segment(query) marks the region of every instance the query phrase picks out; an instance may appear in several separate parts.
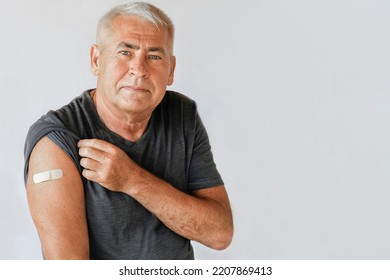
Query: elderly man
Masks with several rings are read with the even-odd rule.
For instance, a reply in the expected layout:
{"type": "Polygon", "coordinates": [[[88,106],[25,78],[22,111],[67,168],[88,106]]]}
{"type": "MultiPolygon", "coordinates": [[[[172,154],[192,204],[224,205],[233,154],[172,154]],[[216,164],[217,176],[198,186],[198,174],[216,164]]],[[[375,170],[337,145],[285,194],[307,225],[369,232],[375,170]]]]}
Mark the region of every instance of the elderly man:
{"type": "Polygon", "coordinates": [[[197,112],[195,103],[183,95],[165,89],[173,83],[175,66],[173,51],[174,28],[170,19],[159,9],[149,4],[138,2],[117,6],[100,19],[97,31],[97,43],[90,48],[91,72],[98,77],[96,89],[86,91],[61,109],[49,112],[30,127],[25,146],[25,176],[27,193],[31,214],[40,237],[44,258],[49,259],[193,259],[194,255],[190,240],[194,240],[214,249],[222,250],[230,244],[233,233],[232,215],[228,198],[223,182],[216,168],[206,132],[197,112]]]}

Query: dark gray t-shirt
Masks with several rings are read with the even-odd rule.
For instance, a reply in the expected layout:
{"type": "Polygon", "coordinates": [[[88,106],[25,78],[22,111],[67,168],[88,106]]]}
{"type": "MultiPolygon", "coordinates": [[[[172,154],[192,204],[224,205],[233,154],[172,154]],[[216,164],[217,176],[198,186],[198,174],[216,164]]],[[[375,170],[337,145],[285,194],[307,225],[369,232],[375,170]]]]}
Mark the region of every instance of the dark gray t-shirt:
{"type": "Polygon", "coordinates": [[[77,146],[77,142],[81,139],[97,138],[110,142],[123,150],[140,166],[166,181],[176,188],[188,194],[195,190],[224,185],[215,165],[206,131],[198,115],[195,102],[181,94],[167,90],[164,98],[154,111],[144,134],[137,142],[131,142],[111,131],[100,120],[88,91],[87,90],[69,104],[56,111],[50,111],[31,126],[27,136],[25,148],[25,180],[27,176],[29,157],[33,148],[40,139],[46,135],[67,153],[77,167],[83,180],[85,196],[91,259],[194,259],[193,249],[189,240],[180,236],[169,229],[152,214],[133,198],[123,193],[109,191],[100,185],[82,177],[77,146]]]}

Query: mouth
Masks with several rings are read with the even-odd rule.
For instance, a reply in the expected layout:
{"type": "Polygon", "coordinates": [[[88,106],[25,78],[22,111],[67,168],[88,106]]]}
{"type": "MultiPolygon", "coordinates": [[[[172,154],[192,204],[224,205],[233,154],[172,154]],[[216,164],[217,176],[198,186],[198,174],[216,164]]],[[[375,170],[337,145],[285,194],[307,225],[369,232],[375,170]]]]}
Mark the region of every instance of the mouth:
{"type": "Polygon", "coordinates": [[[148,93],[149,91],[149,90],[141,86],[129,85],[125,86],[120,87],[126,91],[136,93],[148,93]]]}

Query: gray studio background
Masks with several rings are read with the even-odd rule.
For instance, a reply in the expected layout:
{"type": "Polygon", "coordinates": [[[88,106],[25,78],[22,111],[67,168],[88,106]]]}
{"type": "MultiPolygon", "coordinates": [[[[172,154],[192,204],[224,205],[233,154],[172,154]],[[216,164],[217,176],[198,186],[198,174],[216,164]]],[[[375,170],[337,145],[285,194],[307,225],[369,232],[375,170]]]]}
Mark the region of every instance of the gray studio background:
{"type": "MultiPolygon", "coordinates": [[[[175,53],[177,57],[176,80],[172,88],[195,99],[209,133],[216,161],[228,189],[235,218],[235,238],[230,248],[222,252],[215,252],[195,243],[197,259],[390,259],[390,129],[390,50],[390,1],[384,0],[296,0],[242,0],[238,1],[208,0],[150,1],[169,13],[176,25],[175,53]]],[[[95,78],[89,73],[89,47],[94,41],[95,28],[98,18],[109,8],[124,1],[83,0],[51,1],[3,0],[0,5],[0,81],[1,91],[0,110],[1,126],[0,149],[0,259],[41,259],[39,239],[29,214],[23,180],[23,149],[25,136],[30,125],[48,110],[61,107],[88,88],[95,87],[95,78]]]]}

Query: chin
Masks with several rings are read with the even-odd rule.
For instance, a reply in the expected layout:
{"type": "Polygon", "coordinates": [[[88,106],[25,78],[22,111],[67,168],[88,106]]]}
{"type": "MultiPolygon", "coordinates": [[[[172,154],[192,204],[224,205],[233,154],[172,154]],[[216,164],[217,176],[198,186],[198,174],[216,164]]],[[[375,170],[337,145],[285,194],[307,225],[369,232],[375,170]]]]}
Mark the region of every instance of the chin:
{"type": "Polygon", "coordinates": [[[120,102],[120,109],[127,112],[138,113],[142,113],[148,110],[149,107],[150,109],[150,105],[146,102],[142,100],[136,99],[130,99],[132,100],[127,100],[123,102],[120,102]]]}

